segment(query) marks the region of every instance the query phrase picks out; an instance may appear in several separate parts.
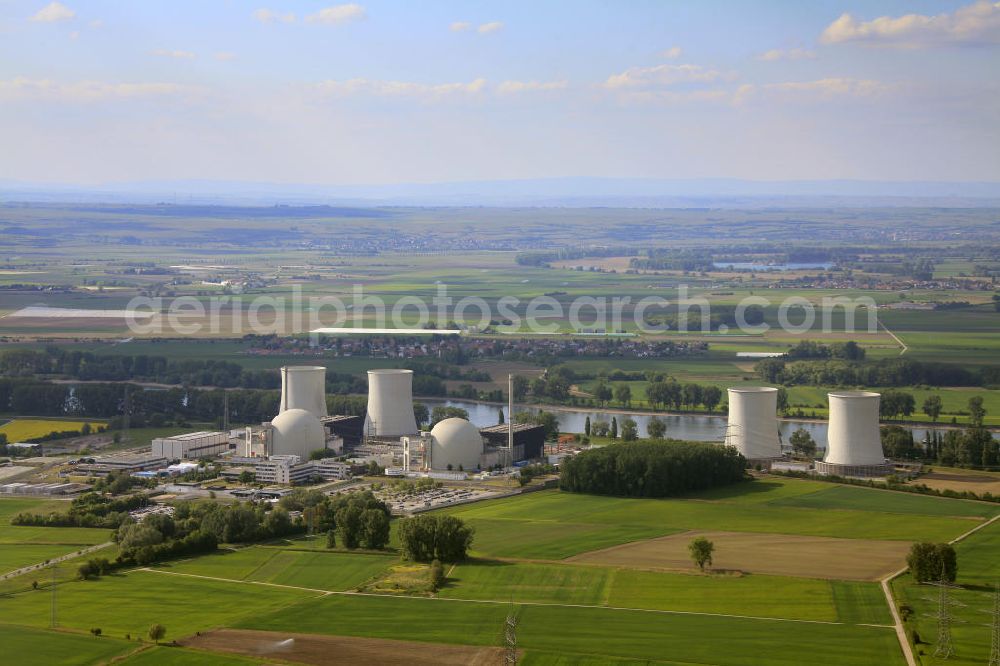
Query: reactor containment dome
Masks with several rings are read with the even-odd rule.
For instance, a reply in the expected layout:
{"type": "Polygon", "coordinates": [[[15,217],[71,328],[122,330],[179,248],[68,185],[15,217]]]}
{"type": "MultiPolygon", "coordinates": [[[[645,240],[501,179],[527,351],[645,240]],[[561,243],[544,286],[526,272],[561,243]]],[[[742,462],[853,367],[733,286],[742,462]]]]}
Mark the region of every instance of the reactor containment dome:
{"type": "Polygon", "coordinates": [[[313,414],[303,409],[294,408],[283,411],[271,421],[272,431],[272,455],[297,455],[303,460],[308,460],[311,452],[325,447],[326,441],[325,431],[319,419],[313,414]]]}
{"type": "Polygon", "coordinates": [[[771,387],[728,388],[728,424],[726,438],[726,443],[734,447],[752,464],[765,464],[782,457],[777,420],[777,399],[778,389],[771,387]]]}
{"type": "Polygon", "coordinates": [[[428,466],[434,470],[455,470],[474,471],[479,467],[483,448],[483,438],[477,427],[467,420],[459,418],[448,418],[435,425],[431,432],[430,457],[428,466]]]}
{"type": "Polygon", "coordinates": [[[828,394],[829,408],[828,441],[824,461],[816,463],[816,471],[822,474],[834,474],[842,476],[864,477],[881,476],[892,472],[892,466],[886,462],[881,442],[879,426],[879,414],[880,394],[866,391],[842,391],[828,394]]]}
{"type": "Polygon", "coordinates": [[[308,411],[317,418],[327,417],[327,410],[325,392],[326,366],[283,366],[281,372],[282,388],[279,409],[279,415],[287,410],[300,409],[308,411]]]}
{"type": "Polygon", "coordinates": [[[393,438],[416,434],[418,430],[413,410],[412,387],[413,371],[404,369],[380,369],[368,371],[369,393],[367,411],[369,426],[376,437],[393,438]]]}

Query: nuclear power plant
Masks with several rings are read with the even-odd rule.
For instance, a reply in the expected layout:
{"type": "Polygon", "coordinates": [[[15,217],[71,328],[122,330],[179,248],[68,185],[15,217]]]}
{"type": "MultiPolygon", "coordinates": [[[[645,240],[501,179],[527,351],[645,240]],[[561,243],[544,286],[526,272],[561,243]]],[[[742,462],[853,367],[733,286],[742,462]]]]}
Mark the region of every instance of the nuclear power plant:
{"type": "Polygon", "coordinates": [[[299,409],[307,411],[317,418],[322,418],[328,415],[325,396],[326,366],[285,366],[280,369],[281,377],[281,393],[279,409],[279,414],[288,410],[299,409]]]}
{"type": "Polygon", "coordinates": [[[367,412],[368,423],[367,427],[370,434],[379,438],[397,438],[418,433],[418,429],[412,407],[412,370],[400,369],[379,369],[367,371],[369,390],[367,412]]]}
{"type": "Polygon", "coordinates": [[[728,388],[728,402],[729,408],[726,444],[734,447],[747,459],[751,466],[769,466],[771,462],[782,458],[777,418],[777,397],[778,389],[771,387],[728,388]]]}
{"type": "Polygon", "coordinates": [[[879,412],[880,394],[866,391],[843,391],[828,394],[829,406],[828,440],[824,461],[816,461],[816,471],[821,474],[858,477],[885,476],[893,471],[893,466],[887,462],[882,448],[879,426],[879,412]]]}

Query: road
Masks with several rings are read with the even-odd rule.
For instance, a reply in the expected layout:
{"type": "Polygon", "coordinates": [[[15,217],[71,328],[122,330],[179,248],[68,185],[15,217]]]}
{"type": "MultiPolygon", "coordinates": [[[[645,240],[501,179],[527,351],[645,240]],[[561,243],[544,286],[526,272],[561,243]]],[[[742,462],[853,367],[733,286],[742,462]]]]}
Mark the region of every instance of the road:
{"type": "Polygon", "coordinates": [[[51,565],[99,550],[109,546],[113,545],[113,542],[106,542],[101,544],[93,545],[71,553],[50,559],[44,562],[35,564],[20,568],[2,575],[0,575],[0,581],[8,579],[32,571],[41,569],[51,565]]]}

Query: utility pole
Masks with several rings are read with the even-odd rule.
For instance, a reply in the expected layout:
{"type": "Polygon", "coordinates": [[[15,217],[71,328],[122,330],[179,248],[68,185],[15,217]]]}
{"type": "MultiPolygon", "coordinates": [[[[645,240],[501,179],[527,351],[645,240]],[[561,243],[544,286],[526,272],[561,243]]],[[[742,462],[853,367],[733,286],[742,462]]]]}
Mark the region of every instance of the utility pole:
{"type": "Polygon", "coordinates": [[[938,606],[937,612],[928,616],[937,621],[938,631],[934,657],[941,659],[947,659],[954,655],[954,649],[951,630],[952,624],[961,621],[952,614],[952,606],[963,606],[965,605],[951,598],[949,592],[950,588],[957,587],[948,581],[943,565],[940,581],[932,584],[938,587],[939,591],[937,598],[925,597],[928,601],[937,601],[938,606]]]}
{"type": "Polygon", "coordinates": [[[131,406],[131,394],[130,387],[127,383],[124,390],[123,413],[123,438],[122,436],[123,441],[127,441],[129,437],[131,406]]]}
{"type": "Polygon", "coordinates": [[[988,666],[1000,666],[1000,583],[995,583],[992,609],[983,611],[992,615],[991,629],[991,649],[988,666]]]}
{"type": "Polygon", "coordinates": [[[57,612],[57,576],[58,564],[54,562],[51,569],[52,570],[51,593],[51,610],[50,627],[54,629],[58,627],[57,612]]]}
{"type": "Polygon", "coordinates": [[[516,633],[517,619],[515,609],[512,601],[505,622],[504,636],[505,640],[504,663],[505,666],[515,666],[517,662],[517,642],[516,633]]]}
{"type": "Polygon", "coordinates": [[[223,430],[228,433],[229,429],[229,404],[228,391],[223,389],[224,393],[223,394],[223,430]]]}
{"type": "Polygon", "coordinates": [[[513,465],[513,434],[514,430],[513,409],[513,374],[508,374],[508,414],[507,421],[508,433],[507,456],[505,467],[513,465]]]}

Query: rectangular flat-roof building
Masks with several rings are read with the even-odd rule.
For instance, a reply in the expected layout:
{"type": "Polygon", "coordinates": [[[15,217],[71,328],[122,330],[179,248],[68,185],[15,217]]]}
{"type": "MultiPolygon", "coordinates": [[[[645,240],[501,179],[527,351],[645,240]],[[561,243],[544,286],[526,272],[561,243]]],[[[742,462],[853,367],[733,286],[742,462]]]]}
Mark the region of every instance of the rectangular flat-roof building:
{"type": "MultiPolygon", "coordinates": [[[[513,435],[514,461],[536,459],[543,457],[544,452],[545,432],[544,426],[526,423],[513,423],[513,435]]],[[[480,429],[480,434],[485,438],[488,448],[497,449],[507,447],[510,424],[499,424],[480,429]]]]}
{"type": "Polygon", "coordinates": [[[165,437],[152,440],[152,455],[165,458],[169,460],[195,459],[216,456],[229,451],[229,436],[226,432],[212,431],[198,431],[165,437]]]}

